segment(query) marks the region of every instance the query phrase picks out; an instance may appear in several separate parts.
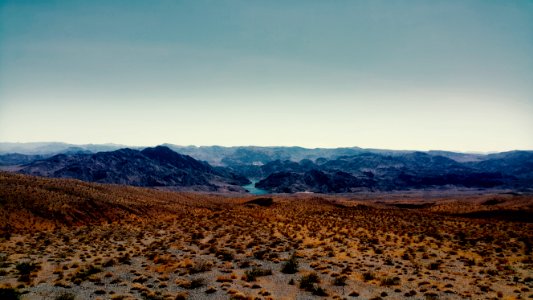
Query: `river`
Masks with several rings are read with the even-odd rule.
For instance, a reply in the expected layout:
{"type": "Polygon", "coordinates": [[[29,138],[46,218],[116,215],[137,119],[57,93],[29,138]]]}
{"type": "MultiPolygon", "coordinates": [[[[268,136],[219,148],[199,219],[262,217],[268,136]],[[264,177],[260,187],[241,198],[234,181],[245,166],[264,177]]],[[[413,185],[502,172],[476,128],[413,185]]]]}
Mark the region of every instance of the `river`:
{"type": "Polygon", "coordinates": [[[259,195],[269,194],[270,193],[269,191],[258,188],[255,187],[255,183],[259,180],[251,180],[251,183],[247,185],[245,185],[242,187],[249,191],[250,194],[259,195]]]}

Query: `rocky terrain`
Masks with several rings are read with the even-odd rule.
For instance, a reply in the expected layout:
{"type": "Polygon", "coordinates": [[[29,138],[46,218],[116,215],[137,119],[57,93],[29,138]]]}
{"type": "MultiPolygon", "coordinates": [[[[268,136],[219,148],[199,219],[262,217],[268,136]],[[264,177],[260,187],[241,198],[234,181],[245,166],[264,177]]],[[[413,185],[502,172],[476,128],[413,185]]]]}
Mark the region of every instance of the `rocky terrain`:
{"type": "Polygon", "coordinates": [[[261,174],[266,177],[257,183],[257,187],[275,192],[301,192],[338,193],[380,190],[384,191],[416,189],[457,187],[464,188],[495,188],[525,190],[531,190],[533,186],[533,152],[521,151],[490,155],[483,160],[472,162],[461,162],[442,156],[419,152],[409,153],[398,155],[388,155],[373,153],[363,153],[351,156],[342,156],[335,159],[318,159],[314,162],[310,160],[303,160],[298,163],[290,161],[274,161],[259,167],[261,174]]]}
{"type": "Polygon", "coordinates": [[[136,187],[90,183],[69,179],[46,178],[0,172],[0,299],[327,299],[524,299],[533,297],[533,217],[533,196],[514,193],[486,194],[477,192],[463,193],[440,193],[420,192],[355,194],[351,196],[311,195],[281,195],[260,198],[163,191],[136,187]]]}
{"type": "Polygon", "coordinates": [[[59,178],[73,178],[93,182],[121,184],[136,186],[142,186],[176,188],[186,188],[207,191],[244,191],[240,186],[249,182],[245,177],[237,175],[222,168],[214,168],[207,163],[196,160],[189,156],[179,154],[162,145],[154,148],[146,148],[140,151],[126,148],[108,152],[100,152],[93,154],[60,154],[46,159],[34,161],[23,166],[19,171],[20,173],[59,178]]]}

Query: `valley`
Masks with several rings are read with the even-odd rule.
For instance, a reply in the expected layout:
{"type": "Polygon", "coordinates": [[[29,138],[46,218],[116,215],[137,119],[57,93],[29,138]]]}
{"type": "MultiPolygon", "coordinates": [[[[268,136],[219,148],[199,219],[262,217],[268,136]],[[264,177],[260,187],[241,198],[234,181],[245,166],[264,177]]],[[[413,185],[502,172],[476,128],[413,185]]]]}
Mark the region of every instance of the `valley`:
{"type": "Polygon", "coordinates": [[[95,149],[109,149],[110,145],[64,145],[62,150],[58,145],[18,145],[0,144],[0,169],[33,175],[61,178],[73,178],[91,182],[121,184],[173,190],[230,193],[245,193],[246,189],[258,189],[271,193],[289,193],[308,192],[330,194],[403,191],[436,189],[440,190],[473,189],[533,192],[533,151],[515,151],[487,154],[478,154],[443,151],[403,151],[354,148],[320,148],[310,149],[298,147],[222,147],[218,146],[202,147],[186,147],[167,144],[153,147],[123,148],[107,151],[91,152],[95,149]],[[6,152],[23,149],[24,153],[6,152]],[[54,149],[59,152],[51,152],[41,149],[54,149]],[[254,179],[254,185],[250,186],[250,179],[254,179]]]}

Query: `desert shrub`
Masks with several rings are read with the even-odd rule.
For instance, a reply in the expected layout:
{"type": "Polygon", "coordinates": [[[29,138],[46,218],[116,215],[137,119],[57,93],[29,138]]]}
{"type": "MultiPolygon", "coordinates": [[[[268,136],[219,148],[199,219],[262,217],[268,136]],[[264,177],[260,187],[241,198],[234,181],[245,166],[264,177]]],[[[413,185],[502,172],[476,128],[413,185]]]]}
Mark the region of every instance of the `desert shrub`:
{"type": "Polygon", "coordinates": [[[79,270],[72,278],[72,281],[75,282],[82,282],[88,279],[89,276],[99,273],[103,271],[100,267],[92,266],[92,265],[88,268],[83,270],[79,270]]]}
{"type": "Polygon", "coordinates": [[[204,234],[201,232],[194,232],[193,234],[192,232],[191,239],[194,240],[199,240],[204,238],[204,234]]]}
{"type": "Polygon", "coordinates": [[[202,278],[195,278],[191,280],[190,289],[195,289],[201,287],[205,285],[205,280],[202,278]]]}
{"type": "Polygon", "coordinates": [[[383,277],[385,278],[381,278],[380,283],[383,286],[389,286],[398,285],[400,281],[400,278],[396,277],[383,277]]]}
{"type": "Polygon", "coordinates": [[[223,261],[232,261],[234,258],[234,254],[228,250],[224,249],[223,249],[216,251],[216,255],[217,257],[220,256],[223,261]]]}
{"type": "Polygon", "coordinates": [[[294,253],[290,256],[289,260],[284,263],[282,267],[281,272],[287,274],[295,274],[298,270],[298,263],[295,255],[294,253]]]}
{"type": "Polygon", "coordinates": [[[5,239],[3,240],[9,241],[11,239],[12,235],[10,232],[3,232],[1,233],[0,234],[0,239],[5,239]]]}
{"type": "Polygon", "coordinates": [[[317,274],[313,272],[313,273],[308,274],[301,277],[299,283],[299,287],[302,289],[309,290],[307,291],[312,291],[314,287],[314,284],[319,282],[319,278],[317,274]]]}
{"type": "Polygon", "coordinates": [[[55,300],[74,300],[76,298],[74,294],[65,292],[62,293],[56,297],[55,296],[55,300]]]}
{"type": "Polygon", "coordinates": [[[373,273],[369,272],[365,272],[364,274],[363,272],[363,278],[365,281],[369,281],[375,279],[375,275],[373,273]]]}
{"type": "Polygon", "coordinates": [[[102,266],[105,267],[110,267],[115,265],[116,263],[117,262],[113,259],[108,259],[108,260],[104,262],[102,266]]]}
{"type": "Polygon", "coordinates": [[[249,260],[243,260],[245,261],[241,261],[238,266],[240,267],[238,268],[246,268],[250,267],[251,264],[249,260]]]}
{"type": "Polygon", "coordinates": [[[16,289],[8,287],[3,287],[5,288],[0,288],[0,299],[7,300],[16,300],[20,299],[20,295],[22,295],[16,289]]]}
{"type": "Polygon", "coordinates": [[[257,277],[272,275],[272,271],[269,269],[263,269],[255,267],[250,270],[247,270],[245,273],[245,280],[249,282],[254,281],[255,281],[257,277]]]}
{"type": "Polygon", "coordinates": [[[37,265],[33,263],[25,262],[21,262],[23,263],[18,263],[16,266],[16,268],[20,275],[28,275],[32,272],[37,269],[37,265]]]}
{"type": "Polygon", "coordinates": [[[319,296],[327,296],[327,294],[325,290],[316,284],[320,282],[318,275],[315,273],[311,273],[301,277],[299,281],[299,286],[300,288],[310,292],[314,295],[319,296]]]}
{"type": "Polygon", "coordinates": [[[320,296],[328,296],[328,295],[324,289],[319,286],[313,286],[313,287],[312,291],[311,291],[313,295],[320,296]]]}
{"type": "Polygon", "coordinates": [[[181,292],[177,294],[175,298],[175,300],[186,300],[188,297],[188,293],[186,292],[181,292]]]}
{"type": "Polygon", "coordinates": [[[189,269],[189,273],[192,274],[201,273],[205,272],[210,271],[212,267],[211,263],[207,262],[202,260],[196,263],[189,269]]]}
{"type": "Polygon", "coordinates": [[[428,293],[424,294],[425,299],[428,300],[435,300],[439,299],[438,294],[434,293],[428,293]]]}
{"type": "Polygon", "coordinates": [[[218,282],[231,282],[234,280],[229,276],[218,276],[216,280],[218,282]]]}
{"type": "Polygon", "coordinates": [[[259,259],[259,260],[263,259],[263,258],[267,252],[266,250],[256,250],[258,251],[254,251],[253,254],[254,258],[259,259]]]}
{"type": "Polygon", "coordinates": [[[205,280],[202,278],[193,278],[195,279],[187,280],[179,280],[181,281],[177,282],[178,286],[179,286],[186,289],[194,289],[199,288],[205,285],[205,280]]]}
{"type": "Polygon", "coordinates": [[[120,264],[131,265],[131,262],[129,254],[125,253],[127,254],[123,254],[125,255],[119,257],[118,260],[118,261],[120,264]]]}
{"type": "Polygon", "coordinates": [[[141,283],[141,284],[146,282],[147,280],[148,282],[148,278],[144,276],[139,276],[135,278],[131,281],[134,283],[141,283]]]}
{"type": "Polygon", "coordinates": [[[335,278],[333,282],[333,285],[338,286],[345,286],[346,284],[347,277],[345,276],[339,276],[335,278]]]}

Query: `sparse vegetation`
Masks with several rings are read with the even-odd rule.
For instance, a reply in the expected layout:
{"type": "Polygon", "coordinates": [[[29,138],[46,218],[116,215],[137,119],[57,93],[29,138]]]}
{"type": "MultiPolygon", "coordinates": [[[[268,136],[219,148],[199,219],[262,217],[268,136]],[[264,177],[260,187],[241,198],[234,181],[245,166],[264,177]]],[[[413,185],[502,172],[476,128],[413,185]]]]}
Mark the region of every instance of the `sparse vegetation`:
{"type": "Polygon", "coordinates": [[[309,274],[302,276],[299,281],[299,286],[301,289],[310,290],[314,287],[314,284],[319,282],[319,278],[317,274],[315,273],[309,273],[309,274]]]}
{"type": "Polygon", "coordinates": [[[72,281],[76,283],[80,283],[86,280],[92,275],[102,272],[102,268],[92,265],[85,269],[81,269],[76,272],[72,277],[72,281]]]}
{"type": "Polygon", "coordinates": [[[16,300],[20,299],[20,292],[16,289],[8,287],[0,287],[0,299],[7,300],[16,300]]]}
{"type": "Polygon", "coordinates": [[[289,298],[296,293],[305,293],[306,297],[349,298],[400,298],[457,299],[482,297],[507,299],[531,297],[533,223],[481,218],[465,218],[464,214],[479,210],[518,209],[526,213],[533,204],[533,197],[525,195],[497,195],[498,205],[486,205],[495,195],[471,195],[454,198],[431,199],[432,205],[421,205],[418,198],[402,195],[339,196],[312,195],[274,196],[268,207],[250,202],[254,198],[162,191],[121,186],[92,184],[69,180],[37,178],[0,172],[0,233],[8,233],[11,238],[0,243],[0,299],[18,299],[23,293],[36,298],[46,297],[38,286],[48,286],[50,299],[95,298],[117,299],[258,298],[289,298]]]}
{"type": "Polygon", "coordinates": [[[361,276],[363,276],[363,280],[368,281],[375,279],[375,275],[371,272],[366,272],[361,276]]]}
{"type": "Polygon", "coordinates": [[[25,262],[21,262],[16,265],[16,268],[20,275],[29,275],[29,274],[37,269],[37,265],[33,263],[25,262]]]}
{"type": "Polygon", "coordinates": [[[333,285],[338,286],[345,286],[346,284],[347,277],[345,276],[339,276],[335,278],[333,282],[333,285]]]}
{"type": "Polygon", "coordinates": [[[245,273],[245,280],[249,282],[255,281],[257,277],[272,275],[272,271],[269,269],[265,269],[254,267],[250,270],[246,270],[245,273]]]}
{"type": "Polygon", "coordinates": [[[398,277],[385,277],[380,279],[380,284],[383,286],[389,286],[398,285],[400,282],[400,278],[398,277]]]}
{"type": "Polygon", "coordinates": [[[293,274],[297,272],[298,270],[298,264],[297,259],[295,253],[292,253],[288,260],[283,264],[283,266],[281,270],[282,273],[289,274],[293,274]]]}
{"type": "Polygon", "coordinates": [[[62,292],[61,294],[56,297],[55,296],[55,300],[75,300],[76,298],[76,296],[74,294],[66,292],[62,292]]]}

